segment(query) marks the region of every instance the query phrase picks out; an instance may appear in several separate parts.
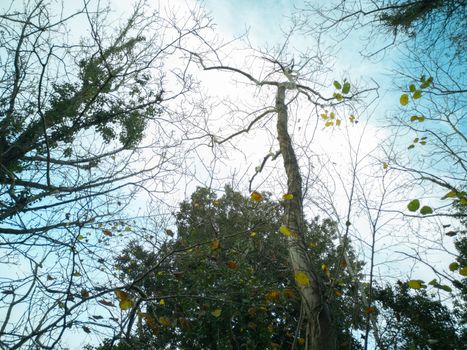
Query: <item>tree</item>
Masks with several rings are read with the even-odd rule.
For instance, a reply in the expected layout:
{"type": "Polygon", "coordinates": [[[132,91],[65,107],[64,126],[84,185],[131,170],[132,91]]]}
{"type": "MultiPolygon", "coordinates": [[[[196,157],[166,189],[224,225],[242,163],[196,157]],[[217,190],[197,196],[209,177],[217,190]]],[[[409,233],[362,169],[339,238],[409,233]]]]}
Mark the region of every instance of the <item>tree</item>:
{"type": "Polygon", "coordinates": [[[466,340],[464,331],[456,315],[445,305],[440,300],[435,300],[423,289],[416,291],[414,296],[406,284],[399,281],[396,286],[388,286],[376,289],[375,298],[379,307],[379,316],[383,319],[381,332],[382,336],[381,340],[383,348],[394,349],[402,347],[409,349],[461,349],[466,340]]]}
{"type": "Polygon", "coordinates": [[[0,343],[3,348],[15,349],[30,346],[49,348],[57,347],[66,329],[76,327],[89,334],[89,319],[85,318],[87,305],[114,289],[110,285],[104,286],[95,281],[105,281],[108,270],[107,258],[114,247],[110,238],[124,232],[131,236],[132,215],[128,205],[139,189],[144,189],[150,196],[157,191],[169,191],[169,185],[156,189],[153,182],[180,166],[169,150],[181,142],[177,137],[164,135],[179,116],[166,110],[171,100],[183,96],[192,88],[189,77],[178,74],[182,67],[164,68],[165,61],[190,37],[195,38],[210,22],[194,15],[181,26],[149,8],[144,1],[137,2],[124,23],[112,22],[112,13],[97,2],[84,0],[77,11],[72,11],[63,3],[38,0],[19,5],[15,2],[0,15],[0,63],[2,67],[0,105],[0,242],[2,273],[0,284],[1,297],[0,343]]]}
{"type": "MultiPolygon", "coordinates": [[[[294,285],[287,257],[286,238],[277,231],[286,201],[272,202],[266,195],[263,201],[256,203],[227,187],[224,195],[220,197],[206,188],[200,188],[191,196],[191,200],[182,202],[176,216],[177,238],[169,241],[157,252],[137,242],[130,243],[116,262],[122,281],[129,286],[128,291],[139,308],[122,328],[130,331],[132,322],[137,324],[136,330],[123,335],[118,345],[113,343],[116,339],[106,341],[99,349],[164,348],[183,348],[190,347],[216,349],[288,349],[304,347],[306,332],[298,290],[294,285]],[[148,271],[147,266],[157,266],[157,270],[148,271]]],[[[328,220],[321,221],[316,218],[310,222],[305,222],[304,237],[313,266],[330,287],[326,297],[336,317],[337,337],[340,349],[358,348],[358,342],[353,337],[352,330],[361,327],[363,307],[357,302],[353,280],[355,276],[345,269],[342,245],[335,246],[336,237],[335,224],[328,220]]],[[[352,264],[359,265],[350,249],[352,264]]]]}

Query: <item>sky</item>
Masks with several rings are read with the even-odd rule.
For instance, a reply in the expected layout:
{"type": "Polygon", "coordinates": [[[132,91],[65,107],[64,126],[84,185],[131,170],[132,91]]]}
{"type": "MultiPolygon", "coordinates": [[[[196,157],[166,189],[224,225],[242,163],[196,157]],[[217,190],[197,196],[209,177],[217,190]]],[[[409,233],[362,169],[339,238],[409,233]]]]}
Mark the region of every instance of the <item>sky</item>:
{"type": "MultiPolygon", "coordinates": [[[[405,207],[404,197],[411,188],[398,189],[398,178],[384,170],[381,155],[376,150],[391,134],[389,130],[380,128],[382,119],[398,102],[399,93],[392,86],[390,72],[394,57],[388,56],[378,60],[363,60],[359,55],[360,36],[348,38],[329,60],[329,70],[321,75],[324,93],[333,94],[332,81],[347,78],[354,84],[369,84],[372,78],[384,87],[380,92],[380,98],[367,109],[340,109],[335,111],[343,116],[345,128],[325,128],[322,121],[316,122],[317,113],[304,104],[291,106],[291,131],[302,146],[297,152],[303,157],[303,167],[318,177],[307,199],[309,216],[320,215],[338,219],[346,216],[347,198],[350,192],[352,166],[358,163],[360,174],[368,175],[368,181],[360,184],[372,200],[380,195],[382,183],[394,191],[389,199],[388,210],[405,207]],[[355,113],[361,123],[353,124],[346,119],[350,113],[355,113]],[[306,156],[311,154],[319,156],[307,160],[306,156]]],[[[208,184],[220,191],[227,181],[247,195],[247,183],[265,155],[275,150],[275,134],[265,126],[241,137],[226,149],[214,151],[206,147],[199,148],[191,164],[198,180],[188,179],[181,180],[172,200],[175,204],[188,197],[197,185],[208,184]],[[215,178],[210,178],[211,172],[216,172],[215,178]]],[[[263,0],[259,1],[204,0],[203,4],[216,24],[216,35],[226,41],[248,32],[248,39],[252,46],[265,50],[282,44],[284,39],[283,33],[289,29],[289,19],[295,9],[293,5],[302,6],[303,2],[263,0]]],[[[386,217],[386,226],[381,232],[382,237],[378,242],[377,273],[383,277],[404,278],[414,272],[412,263],[401,264],[399,259],[393,264],[386,263],[396,257],[395,251],[402,250],[408,252],[421,237],[404,237],[404,234],[416,232],[425,228],[425,224],[417,222],[401,222],[396,215],[386,217]],[[407,224],[406,232],[394,229],[407,224]],[[405,241],[405,247],[398,244],[405,241]]],[[[215,72],[197,72],[207,93],[231,97],[245,109],[259,107],[263,101],[272,103],[273,96],[246,85],[245,81],[230,74],[215,72]]],[[[253,185],[260,191],[270,191],[279,199],[285,190],[281,160],[266,167],[265,171],[253,185]]],[[[239,113],[223,118],[227,111],[226,106],[219,105],[212,109],[213,122],[209,127],[225,136],[232,132],[229,126],[242,124],[241,118],[248,118],[245,114],[239,113]]],[[[357,248],[364,257],[368,259],[368,247],[365,243],[371,235],[368,221],[365,217],[364,208],[356,206],[353,212],[360,220],[353,225],[357,248]]],[[[239,64],[240,68],[247,68],[251,52],[240,48],[244,47],[245,40],[232,43],[230,47],[236,49],[227,55],[231,62],[239,64]]],[[[308,48],[313,52],[316,48],[306,35],[297,35],[291,41],[290,48],[295,54],[308,48]]],[[[128,12],[128,2],[113,0],[111,8],[116,12],[128,12]]],[[[187,0],[176,0],[169,3],[182,9],[194,3],[187,0]]],[[[429,276],[430,270],[419,266],[416,274],[429,276]]],[[[74,348],[75,341],[72,336],[63,342],[74,348]]],[[[260,68],[253,68],[254,74],[261,74],[260,68]]],[[[92,337],[85,337],[82,342],[93,341],[92,337]]],[[[274,125],[272,120],[267,126],[274,125]]],[[[444,223],[439,221],[438,226],[444,223]]]]}

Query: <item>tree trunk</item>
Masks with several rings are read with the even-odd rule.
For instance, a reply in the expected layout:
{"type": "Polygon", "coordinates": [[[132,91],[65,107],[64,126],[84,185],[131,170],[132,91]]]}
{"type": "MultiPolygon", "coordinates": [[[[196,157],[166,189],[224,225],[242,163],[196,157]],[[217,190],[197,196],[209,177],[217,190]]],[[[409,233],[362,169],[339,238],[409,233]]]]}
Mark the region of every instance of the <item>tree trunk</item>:
{"type": "Polygon", "coordinates": [[[309,279],[309,283],[298,283],[302,304],[304,308],[307,322],[306,327],[306,337],[305,350],[334,350],[336,341],[334,329],[329,308],[324,296],[324,289],[317,272],[313,272],[303,235],[304,229],[304,222],[302,188],[302,180],[297,160],[288,131],[288,114],[285,100],[286,84],[279,84],[276,96],[277,128],[278,138],[287,178],[288,193],[293,194],[293,199],[286,201],[286,210],[283,224],[293,233],[288,239],[288,248],[291,264],[294,274],[305,273],[309,279]]]}

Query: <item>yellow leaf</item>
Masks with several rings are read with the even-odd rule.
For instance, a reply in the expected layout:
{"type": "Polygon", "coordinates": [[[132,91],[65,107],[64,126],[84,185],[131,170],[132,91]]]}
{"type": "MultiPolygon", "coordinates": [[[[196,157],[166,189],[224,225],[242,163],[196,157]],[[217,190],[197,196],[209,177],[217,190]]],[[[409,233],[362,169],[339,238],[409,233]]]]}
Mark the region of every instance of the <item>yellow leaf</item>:
{"type": "Polygon", "coordinates": [[[463,268],[459,269],[459,274],[463,276],[467,276],[467,266],[465,267],[461,267],[463,268]]]}
{"type": "Polygon", "coordinates": [[[255,232],[251,232],[250,235],[250,237],[254,237],[258,234],[255,232]]]}
{"type": "Polygon", "coordinates": [[[322,264],[321,268],[322,270],[329,279],[330,277],[330,272],[326,264],[322,264]]]}
{"type": "Polygon", "coordinates": [[[252,307],[250,307],[247,311],[249,315],[253,317],[256,316],[257,312],[256,308],[252,307]]]}
{"type": "Polygon", "coordinates": [[[309,248],[315,248],[319,245],[315,242],[310,242],[308,245],[309,248]]]}
{"type": "Polygon", "coordinates": [[[335,296],[338,297],[342,296],[342,292],[338,291],[340,290],[335,290],[335,296]]]}
{"type": "Polygon", "coordinates": [[[349,121],[352,123],[354,123],[356,119],[357,118],[353,115],[350,115],[349,117],[349,121]]]}
{"type": "Polygon", "coordinates": [[[276,290],[271,290],[273,291],[269,291],[265,296],[265,299],[269,301],[278,300],[280,296],[280,293],[276,290]]]}
{"type": "Polygon", "coordinates": [[[304,272],[300,271],[298,272],[296,272],[294,278],[298,285],[304,287],[308,286],[310,282],[308,275],[304,272]]]}
{"type": "Polygon", "coordinates": [[[279,231],[279,232],[283,234],[284,236],[289,237],[293,234],[292,233],[286,226],[280,226],[279,231]]]}
{"type": "Polygon", "coordinates": [[[388,163],[387,162],[383,162],[383,169],[388,169],[388,163]]]}
{"type": "Polygon", "coordinates": [[[213,200],[212,203],[214,206],[219,206],[221,203],[221,201],[219,200],[213,200]]]}
{"type": "Polygon", "coordinates": [[[331,112],[330,115],[330,119],[334,119],[335,117],[335,116],[334,112],[331,112]]]}
{"type": "Polygon", "coordinates": [[[423,284],[423,281],[417,280],[411,280],[407,282],[408,287],[414,289],[419,289],[423,287],[422,282],[423,284]]]}
{"type": "Polygon", "coordinates": [[[250,196],[251,200],[255,202],[259,202],[263,200],[263,196],[258,192],[257,191],[253,191],[250,196]]]}
{"type": "Polygon", "coordinates": [[[285,288],[283,292],[285,297],[289,299],[295,298],[296,296],[295,291],[291,288],[285,288]]]}
{"type": "Polygon", "coordinates": [[[293,194],[288,193],[286,194],[285,194],[282,196],[283,200],[290,200],[294,198],[293,194]]]}
{"type": "Polygon", "coordinates": [[[408,104],[409,100],[408,95],[406,94],[404,94],[400,96],[400,103],[402,106],[406,106],[408,104]]]}
{"type": "Polygon", "coordinates": [[[297,343],[300,345],[306,344],[305,343],[305,339],[300,337],[300,338],[297,339],[297,343]]]}
{"type": "Polygon", "coordinates": [[[134,305],[133,301],[130,299],[120,300],[119,305],[121,310],[126,310],[132,308],[134,305]]]}
{"type": "Polygon", "coordinates": [[[220,245],[220,241],[216,239],[214,240],[212,240],[210,244],[211,244],[211,248],[212,250],[216,250],[219,249],[220,245]]]}
{"type": "Polygon", "coordinates": [[[336,119],[336,126],[340,126],[341,124],[341,120],[340,119],[336,119]]]}
{"type": "Polygon", "coordinates": [[[333,122],[331,121],[329,121],[325,123],[325,127],[328,127],[333,125],[333,122]]]}
{"type": "Polygon", "coordinates": [[[219,318],[222,312],[222,310],[218,308],[217,308],[212,311],[211,312],[212,316],[216,317],[217,318],[218,316],[219,318]]]}
{"type": "Polygon", "coordinates": [[[164,316],[163,316],[159,318],[159,323],[162,325],[167,327],[171,325],[171,322],[169,318],[164,316]]]}
{"type": "Polygon", "coordinates": [[[328,118],[327,114],[321,114],[321,117],[325,120],[328,118]]]}
{"type": "Polygon", "coordinates": [[[159,302],[160,305],[165,305],[165,303],[164,299],[161,299],[159,302]]]}

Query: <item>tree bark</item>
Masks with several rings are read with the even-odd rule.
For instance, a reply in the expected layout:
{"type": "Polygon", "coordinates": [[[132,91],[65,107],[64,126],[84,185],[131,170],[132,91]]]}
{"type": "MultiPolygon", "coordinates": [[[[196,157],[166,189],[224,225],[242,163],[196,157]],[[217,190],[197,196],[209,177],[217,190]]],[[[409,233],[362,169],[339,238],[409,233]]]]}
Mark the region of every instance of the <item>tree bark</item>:
{"type": "Polygon", "coordinates": [[[301,297],[301,301],[305,311],[306,319],[306,335],[305,350],[335,350],[336,344],[334,327],[329,307],[324,296],[324,287],[317,272],[313,271],[312,265],[306,247],[303,234],[304,230],[304,223],[302,185],[302,179],[299,167],[288,130],[288,111],[285,102],[287,83],[278,85],[275,108],[277,113],[277,135],[287,177],[288,193],[293,194],[293,199],[286,201],[284,224],[292,233],[288,240],[288,248],[291,264],[294,274],[305,273],[309,279],[308,285],[297,282],[301,297]]]}

